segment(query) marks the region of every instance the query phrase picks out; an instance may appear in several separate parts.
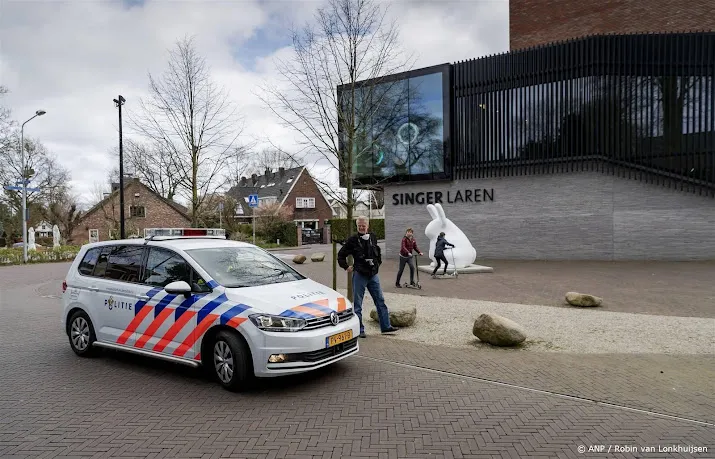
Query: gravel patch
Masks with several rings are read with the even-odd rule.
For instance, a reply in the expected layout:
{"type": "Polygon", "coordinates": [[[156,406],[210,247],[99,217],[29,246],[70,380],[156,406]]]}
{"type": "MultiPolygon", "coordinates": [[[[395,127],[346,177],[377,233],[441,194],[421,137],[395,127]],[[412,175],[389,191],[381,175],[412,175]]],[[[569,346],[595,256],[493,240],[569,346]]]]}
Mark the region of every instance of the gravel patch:
{"type": "MultiPolygon", "coordinates": [[[[386,303],[391,310],[417,308],[417,320],[412,327],[400,329],[392,338],[422,343],[468,348],[495,348],[481,341],[471,333],[475,319],[482,313],[493,313],[513,320],[526,328],[527,340],[518,348],[499,348],[506,350],[595,354],[605,353],[614,354],[644,353],[661,354],[715,354],[715,319],[650,315],[603,311],[598,308],[566,308],[437,297],[424,297],[406,294],[384,293],[386,303]]],[[[380,333],[378,324],[369,318],[369,312],[375,307],[367,291],[362,308],[367,335],[376,335],[380,333]]]]}

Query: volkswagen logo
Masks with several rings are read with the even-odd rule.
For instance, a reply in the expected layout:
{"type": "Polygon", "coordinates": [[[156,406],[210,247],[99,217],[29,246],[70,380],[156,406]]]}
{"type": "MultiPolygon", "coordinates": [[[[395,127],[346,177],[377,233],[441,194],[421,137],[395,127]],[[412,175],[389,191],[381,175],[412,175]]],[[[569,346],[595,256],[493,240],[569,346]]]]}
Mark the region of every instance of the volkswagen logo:
{"type": "Polygon", "coordinates": [[[339,318],[336,312],[334,311],[330,313],[330,322],[334,325],[338,325],[339,321],[339,318]]]}

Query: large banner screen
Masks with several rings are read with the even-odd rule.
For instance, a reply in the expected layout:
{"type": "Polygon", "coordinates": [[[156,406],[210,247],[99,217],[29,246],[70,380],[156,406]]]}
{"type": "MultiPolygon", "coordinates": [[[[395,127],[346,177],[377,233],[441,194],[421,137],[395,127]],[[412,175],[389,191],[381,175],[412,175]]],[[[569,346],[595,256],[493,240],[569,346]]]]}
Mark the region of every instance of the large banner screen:
{"type": "Polygon", "coordinates": [[[347,161],[347,145],[352,144],[352,169],[354,186],[375,185],[388,182],[444,179],[448,178],[449,100],[449,77],[448,66],[427,73],[414,75],[419,71],[411,72],[414,76],[385,78],[377,82],[362,84],[353,91],[343,87],[339,95],[343,107],[341,114],[348,122],[343,121],[341,141],[343,155],[347,161]],[[349,122],[352,114],[354,125],[349,122]],[[350,137],[346,131],[355,133],[350,137]]]}

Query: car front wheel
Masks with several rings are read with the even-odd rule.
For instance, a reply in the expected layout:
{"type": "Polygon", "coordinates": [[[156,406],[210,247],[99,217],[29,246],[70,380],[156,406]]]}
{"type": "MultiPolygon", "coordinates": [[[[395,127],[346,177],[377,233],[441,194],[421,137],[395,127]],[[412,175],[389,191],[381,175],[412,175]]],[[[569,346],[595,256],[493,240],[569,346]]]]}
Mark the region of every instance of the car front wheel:
{"type": "Polygon", "coordinates": [[[214,374],[218,381],[225,389],[236,392],[247,390],[252,387],[253,377],[250,359],[250,353],[245,343],[234,332],[222,331],[217,334],[213,344],[211,362],[214,374]]]}

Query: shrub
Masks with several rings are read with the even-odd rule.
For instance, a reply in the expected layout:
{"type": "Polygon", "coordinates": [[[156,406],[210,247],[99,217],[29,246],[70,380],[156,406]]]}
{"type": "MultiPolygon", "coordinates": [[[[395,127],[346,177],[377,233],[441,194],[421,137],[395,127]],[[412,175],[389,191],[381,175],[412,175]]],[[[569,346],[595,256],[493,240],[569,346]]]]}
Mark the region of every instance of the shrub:
{"type": "Polygon", "coordinates": [[[275,234],[273,234],[274,238],[268,240],[273,243],[278,239],[279,239],[282,246],[297,246],[298,243],[297,238],[297,226],[292,222],[285,222],[277,228],[275,234]]]}
{"type": "MultiPolygon", "coordinates": [[[[33,251],[28,251],[28,263],[38,263],[64,261],[72,261],[80,250],[81,246],[60,246],[55,249],[50,248],[33,251]]],[[[16,248],[0,248],[0,265],[23,264],[23,250],[21,246],[16,248]]]]}

